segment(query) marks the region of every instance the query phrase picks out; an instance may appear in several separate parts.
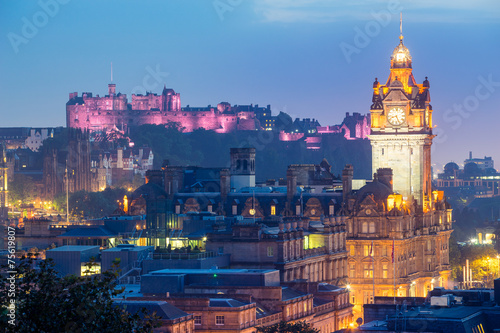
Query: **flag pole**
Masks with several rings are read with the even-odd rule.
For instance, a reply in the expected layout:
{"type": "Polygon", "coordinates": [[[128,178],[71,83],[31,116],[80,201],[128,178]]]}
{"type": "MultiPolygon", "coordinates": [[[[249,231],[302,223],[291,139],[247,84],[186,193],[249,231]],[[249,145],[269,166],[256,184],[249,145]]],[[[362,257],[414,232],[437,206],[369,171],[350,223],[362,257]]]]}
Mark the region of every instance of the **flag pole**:
{"type": "Polygon", "coordinates": [[[396,304],[396,268],[395,251],[395,238],[393,238],[392,254],[393,268],[393,276],[394,290],[393,294],[394,296],[394,304],[396,304]]]}
{"type": "Polygon", "coordinates": [[[372,239],[371,248],[370,254],[372,258],[372,269],[373,287],[373,297],[372,304],[375,304],[374,300],[375,296],[375,265],[374,250],[374,243],[372,239]]]}

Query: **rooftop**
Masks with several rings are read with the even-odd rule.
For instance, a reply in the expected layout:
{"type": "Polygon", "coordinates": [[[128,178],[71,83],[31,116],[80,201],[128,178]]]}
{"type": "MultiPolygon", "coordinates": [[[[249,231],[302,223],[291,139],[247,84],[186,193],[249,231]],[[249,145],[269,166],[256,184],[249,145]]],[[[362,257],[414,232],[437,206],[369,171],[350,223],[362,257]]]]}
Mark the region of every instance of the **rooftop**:
{"type": "Polygon", "coordinates": [[[276,271],[273,269],[164,269],[155,271],[149,273],[154,275],[167,274],[239,274],[237,273],[244,274],[257,274],[273,272],[276,271]]]}
{"type": "Polygon", "coordinates": [[[71,252],[80,252],[89,250],[94,249],[98,249],[101,247],[97,246],[91,246],[73,245],[65,245],[67,246],[63,246],[48,250],[46,251],[49,252],[60,252],[64,251],[71,252]]]}
{"type": "Polygon", "coordinates": [[[171,320],[184,317],[189,316],[189,314],[168,303],[164,301],[115,301],[115,305],[124,308],[128,312],[132,314],[138,313],[142,316],[144,316],[138,312],[144,308],[145,308],[150,315],[154,313],[162,319],[171,320]]]}
{"type": "Polygon", "coordinates": [[[136,251],[138,252],[148,250],[152,250],[155,248],[152,246],[139,246],[132,244],[119,244],[118,246],[111,248],[103,250],[103,252],[111,252],[130,251],[136,251]]]}

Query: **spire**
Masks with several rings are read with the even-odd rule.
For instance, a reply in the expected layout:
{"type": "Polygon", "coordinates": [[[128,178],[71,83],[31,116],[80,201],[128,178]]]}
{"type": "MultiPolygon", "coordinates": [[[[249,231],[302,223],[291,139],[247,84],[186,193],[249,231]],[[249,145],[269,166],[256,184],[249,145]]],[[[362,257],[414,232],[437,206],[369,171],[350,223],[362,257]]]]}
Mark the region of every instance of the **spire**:
{"type": "Polygon", "coordinates": [[[401,42],[403,40],[402,25],[402,12],[400,12],[400,38],[401,42]]]}

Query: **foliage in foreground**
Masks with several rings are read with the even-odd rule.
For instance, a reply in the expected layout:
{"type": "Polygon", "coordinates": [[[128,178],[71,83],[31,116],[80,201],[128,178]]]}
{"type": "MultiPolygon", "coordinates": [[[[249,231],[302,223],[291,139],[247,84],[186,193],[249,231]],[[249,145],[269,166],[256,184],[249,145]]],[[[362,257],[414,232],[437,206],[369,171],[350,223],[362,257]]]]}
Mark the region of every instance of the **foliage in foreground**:
{"type": "Polygon", "coordinates": [[[257,332],[268,333],[274,333],[278,332],[289,333],[319,333],[319,330],[312,327],[312,325],[305,322],[306,321],[301,321],[293,323],[289,323],[284,321],[280,321],[282,322],[270,326],[264,327],[257,327],[257,332]]]}
{"type": "Polygon", "coordinates": [[[55,269],[52,261],[48,260],[39,262],[39,269],[34,269],[34,261],[30,259],[22,259],[15,269],[14,280],[9,280],[9,274],[0,276],[0,302],[1,306],[0,321],[0,329],[5,332],[38,332],[42,333],[63,332],[151,332],[157,324],[157,317],[146,315],[145,311],[134,314],[130,314],[114,304],[112,300],[124,290],[116,290],[117,272],[104,272],[100,276],[80,277],[72,276],[60,277],[55,269]],[[11,299],[15,299],[15,325],[12,325],[9,306],[11,299]],[[12,281],[16,282],[11,286],[12,281]]]}

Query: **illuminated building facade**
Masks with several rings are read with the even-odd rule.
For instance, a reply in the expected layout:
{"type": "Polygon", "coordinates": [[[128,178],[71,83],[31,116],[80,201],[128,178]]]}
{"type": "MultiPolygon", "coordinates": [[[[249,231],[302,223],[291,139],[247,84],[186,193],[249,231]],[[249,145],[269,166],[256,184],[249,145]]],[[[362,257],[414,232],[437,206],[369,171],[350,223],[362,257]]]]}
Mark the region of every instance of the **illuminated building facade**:
{"type": "Polygon", "coordinates": [[[126,94],[116,93],[116,84],[108,84],[108,94],[102,97],[93,95],[89,92],[85,92],[79,97],[77,92],[69,93],[69,100],[66,104],[66,124],[68,128],[74,128],[85,129],[92,132],[110,131],[117,128],[126,131],[131,127],[147,124],[159,124],[177,123],[184,132],[189,132],[201,128],[208,130],[213,130],[219,133],[225,133],[237,130],[256,130],[256,116],[270,115],[270,105],[265,108],[251,105],[233,106],[226,102],[221,102],[215,107],[210,106],[201,108],[187,106],[182,108],[180,102],[180,94],[171,89],[164,88],[161,95],[148,92],[145,96],[133,94],[130,102],[126,94]]]}
{"type": "Polygon", "coordinates": [[[430,103],[428,78],[421,84],[416,84],[412,72],[412,59],[401,38],[391,57],[391,71],[386,84],[382,86],[376,79],[373,88],[373,103],[371,107],[371,142],[374,180],[357,191],[351,191],[352,172],[343,173],[345,207],[349,215],[347,223],[347,244],[351,301],[355,306],[354,311],[360,315],[362,304],[373,303],[373,296],[409,296],[426,297],[427,291],[439,286],[447,287],[450,274],[448,243],[452,228],[452,211],[442,192],[432,191],[430,150],[432,142],[432,108],[430,103]]]}

